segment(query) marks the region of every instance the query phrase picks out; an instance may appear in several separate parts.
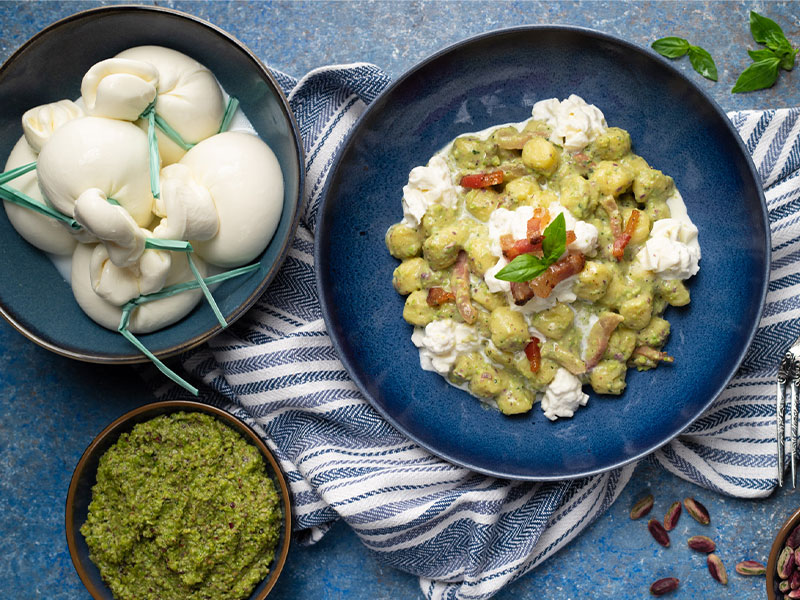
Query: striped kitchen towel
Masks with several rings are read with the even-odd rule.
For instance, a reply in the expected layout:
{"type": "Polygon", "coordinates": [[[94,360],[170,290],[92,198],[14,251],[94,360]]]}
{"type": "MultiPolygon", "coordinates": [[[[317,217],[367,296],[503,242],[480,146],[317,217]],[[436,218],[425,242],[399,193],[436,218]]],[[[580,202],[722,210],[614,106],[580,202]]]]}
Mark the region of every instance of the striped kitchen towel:
{"type": "MultiPolygon", "coordinates": [[[[326,175],[345,136],[369,103],[390,81],[375,65],[355,64],[317,69],[298,81],[276,72],[299,122],[308,161],[304,211],[295,241],[282,269],[266,293],[244,317],[204,347],[181,358],[189,379],[201,384],[204,400],[226,407],[252,424],[263,436],[287,473],[294,500],[296,526],[305,542],[315,541],[335,519],[343,518],[383,563],[419,576],[424,595],[431,599],[487,599],[507,584],[525,574],[568,543],[614,502],[633,473],[634,465],[581,480],[546,483],[523,483],[487,477],[445,462],[412,443],[383,420],[362,397],[337,358],[324,326],[316,296],[312,251],[317,209],[326,175]]],[[[800,109],[730,114],[754,158],[766,188],[773,231],[774,266],[764,321],[740,372],[710,410],[680,437],[651,458],[675,474],[722,493],[742,497],[765,497],[775,486],[773,388],[777,358],[800,330],[800,227],[794,226],[800,215],[800,109]]],[[[186,392],[172,385],[157,392],[163,398],[177,398],[186,392]]]]}

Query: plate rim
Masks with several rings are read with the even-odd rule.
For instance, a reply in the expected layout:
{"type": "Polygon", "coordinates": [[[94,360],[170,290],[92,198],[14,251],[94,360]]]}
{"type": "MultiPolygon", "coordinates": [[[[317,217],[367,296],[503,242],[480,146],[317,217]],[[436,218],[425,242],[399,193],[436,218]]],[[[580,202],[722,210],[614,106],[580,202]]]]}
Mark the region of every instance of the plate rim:
{"type": "Polygon", "coordinates": [[[419,61],[395,79],[370,102],[354,124],[339,148],[328,173],[317,212],[318,216],[314,236],[314,256],[316,288],[327,333],[338,357],[365,400],[392,426],[420,447],[449,463],[486,475],[509,480],[539,482],[572,480],[606,473],[642,459],[672,441],[700,417],[725,389],[740,367],[752,343],[763,315],[768,290],[771,265],[771,233],[768,211],[763,186],[750,154],[726,113],[713,98],[667,60],[643,47],[613,35],[586,27],[557,24],[538,24],[500,28],[468,37],[448,45],[419,61]],[[588,37],[618,44],[632,51],[657,61],[686,83],[709,104],[733,137],[748,166],[748,173],[755,184],[759,200],[762,223],[765,232],[764,245],[765,263],[760,267],[762,281],[757,310],[758,318],[750,324],[745,343],[740,345],[732,371],[717,387],[703,406],[688,418],[686,422],[668,436],[635,455],[608,465],[570,474],[540,475],[524,475],[473,465],[469,461],[454,457],[448,452],[435,449],[401,424],[379,403],[374,400],[343,350],[341,341],[334,331],[329,293],[324,285],[321,266],[325,263],[325,256],[321,251],[321,243],[324,237],[323,216],[327,207],[334,178],[343,158],[353,145],[360,130],[382,99],[427,65],[445,55],[487,38],[505,35],[541,31],[582,34],[588,37]]]}

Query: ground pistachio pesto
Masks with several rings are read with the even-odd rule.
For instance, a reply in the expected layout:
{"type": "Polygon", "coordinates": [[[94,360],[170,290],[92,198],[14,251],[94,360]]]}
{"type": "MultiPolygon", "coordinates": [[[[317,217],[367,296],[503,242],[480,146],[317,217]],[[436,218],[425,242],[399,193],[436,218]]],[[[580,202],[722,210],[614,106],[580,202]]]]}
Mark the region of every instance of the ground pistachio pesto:
{"type": "Polygon", "coordinates": [[[80,528],[90,550],[90,556],[117,600],[230,600],[246,598],[267,574],[279,539],[282,517],[279,495],[267,472],[263,456],[238,433],[214,417],[199,412],[178,412],[141,423],[125,434],[101,457],[86,523],[80,528]]]}

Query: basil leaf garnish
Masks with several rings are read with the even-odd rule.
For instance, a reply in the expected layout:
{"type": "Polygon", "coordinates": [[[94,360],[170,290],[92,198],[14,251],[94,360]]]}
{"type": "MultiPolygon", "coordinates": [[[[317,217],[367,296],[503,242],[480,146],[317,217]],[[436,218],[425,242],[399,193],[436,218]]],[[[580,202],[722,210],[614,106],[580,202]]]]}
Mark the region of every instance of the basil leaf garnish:
{"type": "Polygon", "coordinates": [[[494,276],[498,279],[514,282],[521,282],[528,281],[536,277],[545,271],[549,265],[546,261],[530,254],[522,254],[516,257],[494,276]]]}
{"type": "Polygon", "coordinates": [[[750,11],[749,20],[750,18],[750,28],[753,39],[757,42],[766,45],[774,50],[770,43],[774,43],[781,38],[786,39],[784,34],[780,26],[776,22],[753,11],[750,11]]]}
{"type": "Polygon", "coordinates": [[[800,49],[793,49],[792,51],[784,55],[781,59],[780,66],[787,71],[791,71],[794,65],[796,56],[800,50],[800,49]]]}
{"type": "Polygon", "coordinates": [[[678,58],[684,56],[689,50],[690,46],[687,40],[679,37],[669,36],[657,40],[652,43],[651,46],[656,52],[668,58],[678,58]]]}
{"type": "Polygon", "coordinates": [[[771,58],[780,58],[772,50],[768,49],[760,49],[758,50],[748,50],[748,54],[753,60],[755,62],[771,58]]]}
{"type": "Polygon", "coordinates": [[[688,50],[689,59],[694,69],[704,77],[713,81],[718,81],[718,76],[717,69],[713,59],[709,52],[698,46],[690,46],[688,50]]]}
{"type": "Polygon", "coordinates": [[[731,92],[736,93],[747,92],[771,87],[777,81],[780,59],[773,57],[755,62],[742,72],[731,92]]]}
{"type": "Polygon", "coordinates": [[[541,258],[531,254],[522,254],[516,257],[494,276],[498,279],[514,282],[521,282],[530,281],[544,272],[551,265],[558,261],[566,249],[566,227],[564,214],[560,212],[547,227],[543,233],[542,247],[543,257],[541,258]]]}
{"type": "Polygon", "coordinates": [[[547,227],[543,232],[542,251],[543,249],[544,260],[548,262],[548,266],[558,260],[564,252],[566,248],[566,227],[564,213],[559,213],[547,227]]]}

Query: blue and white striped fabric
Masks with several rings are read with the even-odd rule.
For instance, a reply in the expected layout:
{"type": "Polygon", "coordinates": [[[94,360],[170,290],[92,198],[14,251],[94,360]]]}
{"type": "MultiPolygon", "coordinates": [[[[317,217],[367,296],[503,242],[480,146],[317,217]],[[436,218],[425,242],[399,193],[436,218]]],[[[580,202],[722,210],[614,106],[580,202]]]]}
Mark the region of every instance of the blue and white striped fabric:
{"type": "MultiPolygon", "coordinates": [[[[424,595],[431,599],[487,599],[563,547],[612,504],[633,473],[634,465],[586,479],[546,484],[512,482],[479,475],[436,458],[393,429],[363,399],[336,356],[324,326],[316,296],[312,251],[317,209],[326,175],[344,137],[368,104],[390,80],[377,68],[367,63],[317,69],[298,82],[278,72],[300,126],[308,162],[305,211],[290,254],[271,287],[247,315],[200,350],[181,358],[189,379],[202,384],[202,397],[245,418],[260,431],[287,473],[294,499],[296,526],[305,542],[317,540],[331,522],[342,517],[383,563],[419,576],[424,595]]],[[[731,386],[685,434],[653,457],[669,471],[718,492],[741,497],[766,496],[775,486],[773,394],[775,360],[800,329],[800,227],[792,227],[800,215],[800,110],[735,113],[730,116],[753,154],[766,188],[773,226],[774,267],[765,317],[752,350],[731,386]]],[[[162,398],[180,397],[182,390],[173,386],[158,392],[162,398]]]]}

